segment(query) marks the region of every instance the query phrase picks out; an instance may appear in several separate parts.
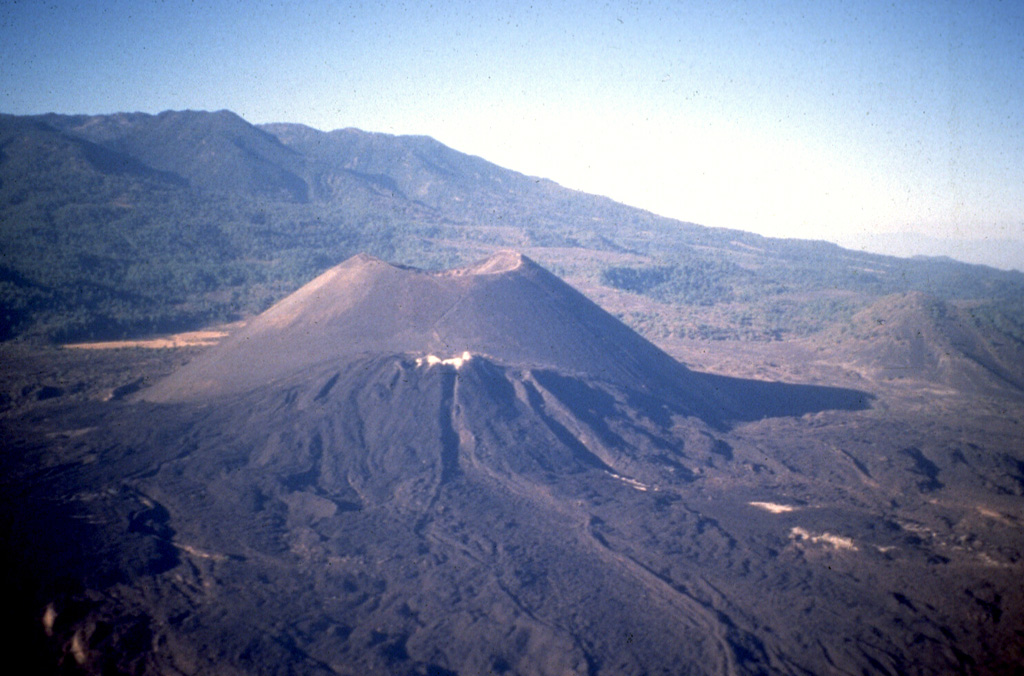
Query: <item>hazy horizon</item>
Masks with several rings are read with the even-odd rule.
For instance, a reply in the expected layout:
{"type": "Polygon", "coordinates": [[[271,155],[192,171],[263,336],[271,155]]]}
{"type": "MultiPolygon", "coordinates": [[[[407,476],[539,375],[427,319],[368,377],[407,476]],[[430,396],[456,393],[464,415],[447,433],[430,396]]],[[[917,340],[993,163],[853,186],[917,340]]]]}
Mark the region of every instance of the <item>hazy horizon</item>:
{"type": "Polygon", "coordinates": [[[1024,166],[1024,8],[1006,3],[859,3],[854,7],[808,3],[611,3],[598,8],[565,2],[542,7],[447,5],[314,3],[296,7],[221,2],[113,3],[96,6],[61,3],[7,5],[0,13],[2,110],[13,114],[230,109],[252,123],[295,122],[325,130],[348,127],[398,134],[422,134],[497,164],[681,220],[774,236],[820,239],[883,253],[941,255],[1003,267],[1024,268],[1024,166]]]}

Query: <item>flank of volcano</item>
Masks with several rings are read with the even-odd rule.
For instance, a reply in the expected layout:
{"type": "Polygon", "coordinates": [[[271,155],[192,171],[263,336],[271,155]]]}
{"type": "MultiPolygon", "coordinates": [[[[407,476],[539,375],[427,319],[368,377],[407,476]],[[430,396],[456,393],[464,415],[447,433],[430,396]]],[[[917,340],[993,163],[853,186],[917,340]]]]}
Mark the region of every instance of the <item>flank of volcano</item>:
{"type": "MultiPolygon", "coordinates": [[[[362,253],[328,270],[254,319],[248,326],[177,373],[142,394],[143,399],[155,402],[187,401],[244,392],[320,367],[341,364],[374,355],[404,355],[412,358],[445,360],[468,353],[507,366],[548,369],[644,389],[684,385],[689,371],[578,292],[522,254],[501,251],[475,266],[442,272],[429,272],[390,264],[362,253]]],[[[690,384],[694,403],[706,406],[705,397],[690,384]]]]}
{"type": "MultiPolygon", "coordinates": [[[[1011,550],[1017,522],[991,505],[977,529],[999,545],[983,552],[943,545],[960,532],[937,499],[947,482],[975,480],[943,468],[994,461],[967,448],[952,466],[918,441],[915,429],[889,424],[863,391],[732,378],[689,370],[524,255],[503,252],[467,269],[428,273],[359,255],[325,272],[171,375],[127,399],[69,413],[65,426],[23,444],[26,458],[43,453],[47,471],[26,460],[27,488],[9,492],[27,518],[8,524],[11,542],[34,541],[23,554],[23,577],[40,580],[28,611],[43,619],[47,642],[88,673],[588,674],[955,673],[959,652],[996,656],[978,673],[999,673],[1000,649],[1020,622],[1000,608],[1019,608],[1018,570],[999,552],[1011,550]],[[975,606],[935,602],[952,589],[981,589],[975,606]],[[990,614],[978,630],[978,608],[990,614]]],[[[942,443],[957,443],[958,427],[942,443]]]]}

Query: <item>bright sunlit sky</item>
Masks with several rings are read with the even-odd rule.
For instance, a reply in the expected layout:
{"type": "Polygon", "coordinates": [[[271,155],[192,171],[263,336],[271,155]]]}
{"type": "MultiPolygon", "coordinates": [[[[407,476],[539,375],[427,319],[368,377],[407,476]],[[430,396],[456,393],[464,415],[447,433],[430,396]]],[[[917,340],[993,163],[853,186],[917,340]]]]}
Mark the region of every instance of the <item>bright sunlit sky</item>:
{"type": "Polygon", "coordinates": [[[915,235],[941,249],[964,239],[1004,250],[1024,240],[1024,3],[1014,0],[890,2],[543,2],[306,2],[138,0],[23,2],[5,0],[0,7],[0,111],[13,114],[231,109],[252,123],[295,121],[325,130],[351,126],[372,131],[427,135],[503,166],[688,221],[778,236],[815,238],[885,248],[885,233],[903,233],[901,241],[912,249],[915,235]]]}

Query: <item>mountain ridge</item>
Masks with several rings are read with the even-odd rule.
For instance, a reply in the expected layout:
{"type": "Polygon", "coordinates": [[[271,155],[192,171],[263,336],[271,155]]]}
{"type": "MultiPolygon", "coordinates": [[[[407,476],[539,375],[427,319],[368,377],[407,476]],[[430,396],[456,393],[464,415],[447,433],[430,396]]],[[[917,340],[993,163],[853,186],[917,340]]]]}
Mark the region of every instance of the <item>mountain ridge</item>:
{"type": "Polygon", "coordinates": [[[847,250],[822,242],[782,240],[676,221],[511,171],[424,137],[393,136],[348,129],[325,132],[290,124],[252,125],[231,112],[169,111],[155,115],[138,113],[101,116],[0,117],[0,250],[0,336],[62,341],[137,336],[253,316],[327,268],[361,251],[424,268],[438,269],[463,264],[504,248],[520,249],[565,276],[673,306],[681,311],[650,330],[684,337],[771,340],[813,333],[890,293],[919,289],[947,300],[999,300],[998,313],[1023,314],[1018,304],[1003,302],[1024,294],[1024,274],[934,260],[906,260],[847,250]]]}
{"type": "Polygon", "coordinates": [[[299,175],[301,162],[297,154],[291,153],[272,135],[262,131],[230,111],[223,110],[213,113],[194,111],[166,111],[157,115],[135,114],[124,116],[71,116],[43,115],[41,119],[59,130],[117,151],[162,171],[178,174],[195,186],[210,190],[240,189],[249,194],[271,196],[281,193],[298,202],[308,200],[306,183],[299,175]],[[196,124],[201,119],[211,124],[196,124]]]}

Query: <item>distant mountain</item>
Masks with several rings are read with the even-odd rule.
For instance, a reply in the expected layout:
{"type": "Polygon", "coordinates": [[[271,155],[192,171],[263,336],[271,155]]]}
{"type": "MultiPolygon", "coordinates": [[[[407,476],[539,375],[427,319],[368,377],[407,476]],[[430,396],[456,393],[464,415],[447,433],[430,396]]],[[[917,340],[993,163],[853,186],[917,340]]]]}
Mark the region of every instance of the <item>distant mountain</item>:
{"type": "Polygon", "coordinates": [[[274,136],[261,131],[229,111],[210,113],[190,111],[168,111],[155,116],[135,113],[104,116],[73,116],[45,115],[37,119],[70,136],[84,139],[158,170],[174,174],[188,181],[191,186],[208,191],[236,192],[269,198],[281,198],[300,202],[308,199],[308,187],[301,176],[303,160],[302,156],[285,148],[274,136]]]}
{"type": "Polygon", "coordinates": [[[102,189],[101,183],[105,180],[121,179],[129,186],[134,181],[150,183],[144,187],[181,187],[184,180],[172,173],[160,171],[145,163],[87,138],[65,134],[37,118],[22,118],[0,115],[0,146],[3,150],[4,191],[9,202],[20,203],[32,192],[44,193],[51,192],[74,195],[78,191],[102,189]]]}
{"type": "Polygon", "coordinates": [[[337,183],[339,176],[347,175],[361,178],[393,191],[402,197],[432,207],[456,212],[507,204],[529,192],[536,192],[535,185],[538,181],[499,167],[479,158],[457,152],[428,137],[402,136],[368,133],[353,129],[344,129],[325,133],[301,125],[287,124],[270,124],[259,127],[307,159],[309,175],[315,177],[318,197],[328,202],[338,196],[337,183]]]}
{"type": "Polygon", "coordinates": [[[24,336],[55,341],[135,335],[193,327],[257,313],[326,269],[360,251],[430,269],[460,264],[503,248],[526,249],[533,258],[568,276],[679,308],[678,313],[645,323],[649,331],[694,338],[778,339],[817,332],[888,294],[921,291],[942,299],[997,303],[1013,324],[1024,310],[1011,301],[1024,297],[1024,274],[938,260],[909,260],[856,252],[821,242],[769,239],[746,233],[679,222],[502,168],[424,137],[379,135],[352,129],[323,132],[293,124],[252,125],[230,112],[170,111],[156,115],[62,116],[0,116],[0,339],[24,336]]]}
{"type": "Polygon", "coordinates": [[[850,235],[840,242],[849,248],[902,257],[925,256],[940,258],[951,257],[964,262],[988,265],[1002,269],[1024,271],[1024,241],[1008,237],[975,239],[969,238],[938,237],[917,232],[894,232],[896,233],[850,235]]]}

